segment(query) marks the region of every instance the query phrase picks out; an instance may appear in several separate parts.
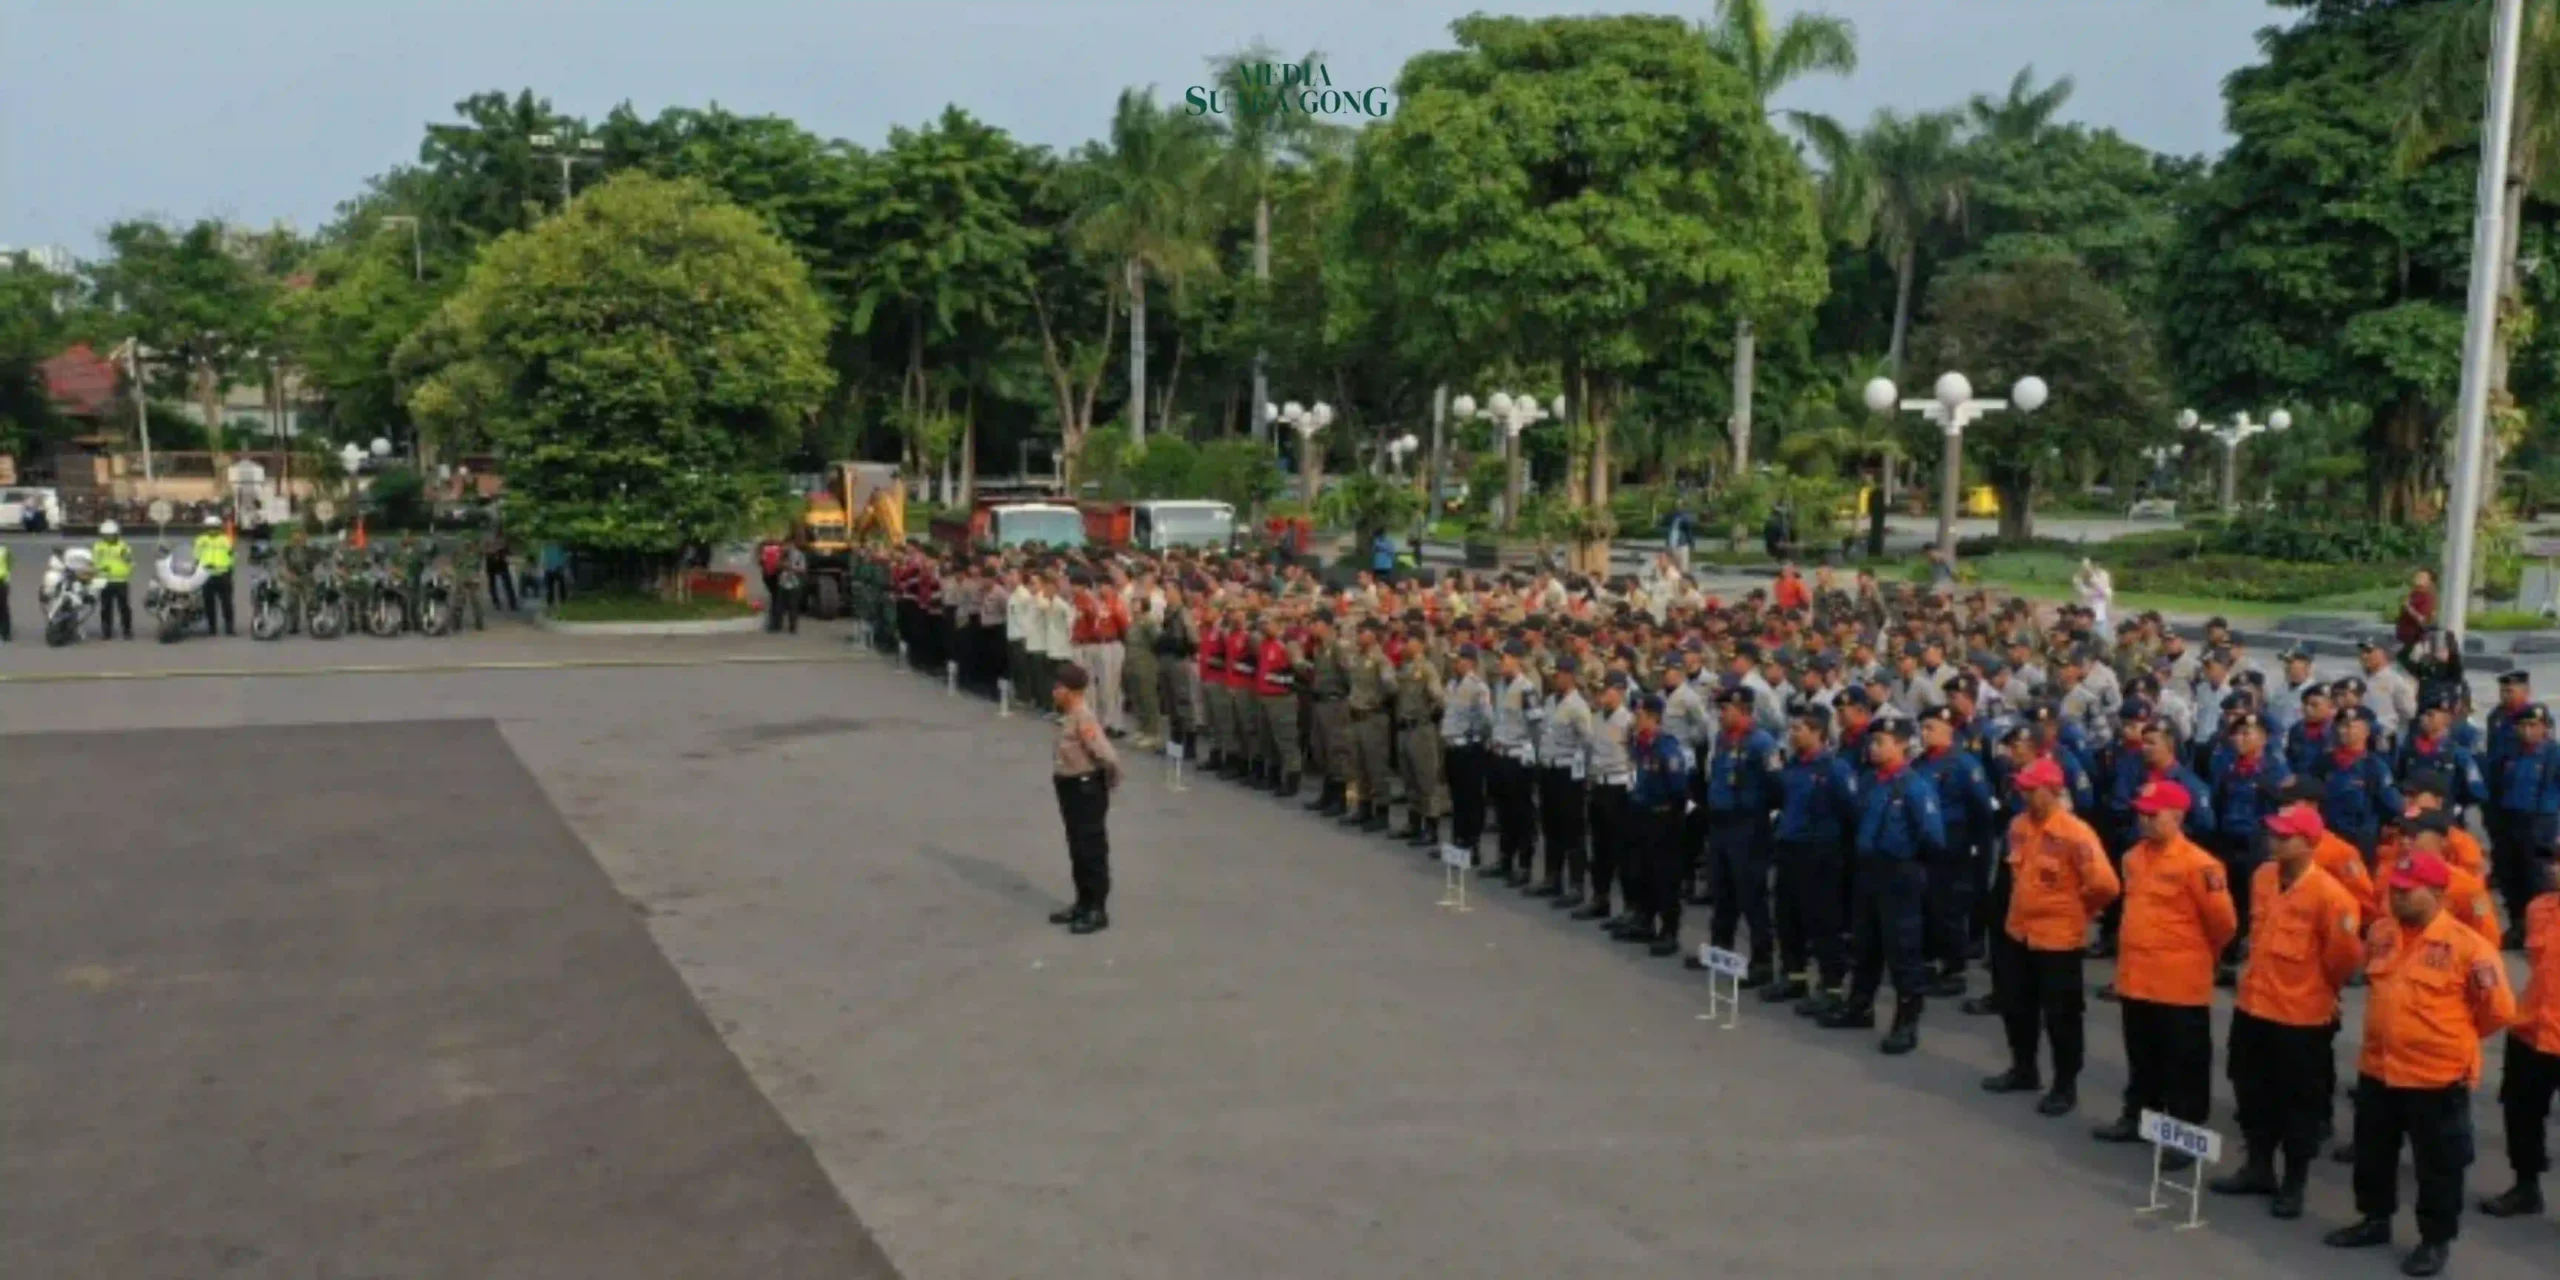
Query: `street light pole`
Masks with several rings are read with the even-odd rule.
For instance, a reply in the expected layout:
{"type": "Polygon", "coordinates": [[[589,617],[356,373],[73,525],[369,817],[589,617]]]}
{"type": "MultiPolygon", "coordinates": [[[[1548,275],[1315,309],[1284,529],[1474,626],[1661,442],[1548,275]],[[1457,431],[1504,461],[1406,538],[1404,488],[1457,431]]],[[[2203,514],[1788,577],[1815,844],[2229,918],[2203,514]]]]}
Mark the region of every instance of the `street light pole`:
{"type": "Polygon", "coordinates": [[[1866,384],[1863,399],[1872,412],[1885,413],[1898,406],[1940,426],[1944,440],[1940,507],[1935,543],[1951,564],[1955,551],[1956,516],[1961,500],[1961,446],[1963,429],[1985,414],[2012,409],[2032,413],[2044,405],[2050,393],[2043,379],[2030,375],[2017,380],[2009,399],[1975,399],[1970,381],[1961,373],[1947,372],[1935,383],[1933,398],[1901,399],[1892,380],[1880,377],[1866,384]]]}
{"type": "Polygon", "coordinates": [[[1552,410],[1529,395],[1514,396],[1505,391],[1495,391],[1480,412],[1473,396],[1460,395],[1451,406],[1459,417],[1480,417],[1493,423],[1503,433],[1506,444],[1507,480],[1503,525],[1504,530],[1514,529],[1523,500],[1525,461],[1519,442],[1520,432],[1536,422],[1550,418],[1562,421],[1566,408],[1563,396],[1554,397],[1552,410]]]}
{"type": "Polygon", "coordinates": [[[602,164],[603,143],[593,138],[583,138],[572,141],[550,132],[530,134],[529,140],[537,156],[555,161],[560,167],[561,209],[565,211],[573,198],[572,171],[575,165],[582,163],[602,164]]]}
{"type": "Polygon", "coordinates": [[[2220,442],[2224,449],[2219,489],[2219,508],[2227,515],[2234,510],[2236,502],[2236,451],[2241,441],[2261,433],[2271,431],[2281,433],[2293,425],[2290,413],[2282,409],[2275,410],[2264,423],[2254,421],[2246,411],[2237,414],[2231,424],[2219,425],[2206,422],[2192,409],[2181,411],[2176,424],[2182,432],[2199,432],[2220,442]]]}
{"type": "Polygon", "coordinates": [[[2488,96],[2482,134],[2475,228],[2457,409],[2457,437],[2448,513],[2440,619],[2444,630],[2459,633],[2466,627],[2481,498],[2490,369],[2495,349],[2500,283],[2497,258],[2505,235],[2504,183],[2508,175],[2523,11],[2523,0],[2496,0],[2493,19],[2488,96]]]}
{"type": "Polygon", "coordinates": [[[1267,404],[1263,406],[1267,418],[1287,424],[1298,434],[1300,441],[1300,464],[1303,498],[1309,517],[1313,516],[1318,494],[1318,474],[1321,468],[1321,458],[1313,443],[1314,436],[1334,420],[1334,410],[1322,400],[1309,407],[1293,401],[1274,409],[1267,404]]]}

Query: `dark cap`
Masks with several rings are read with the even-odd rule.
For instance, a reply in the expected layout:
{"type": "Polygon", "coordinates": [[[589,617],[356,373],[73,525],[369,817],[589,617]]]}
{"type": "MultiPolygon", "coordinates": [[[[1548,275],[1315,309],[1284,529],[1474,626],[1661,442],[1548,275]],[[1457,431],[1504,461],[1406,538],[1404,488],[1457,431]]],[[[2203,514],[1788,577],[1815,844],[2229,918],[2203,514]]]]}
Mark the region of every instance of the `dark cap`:
{"type": "Polygon", "coordinates": [[[1830,709],[1820,703],[1807,703],[1793,710],[1790,714],[1790,719],[1804,722],[1819,730],[1827,730],[1832,718],[1830,709]]]}
{"type": "Polygon", "coordinates": [[[1901,740],[1908,740],[1916,733],[1917,727],[1916,723],[1909,719],[1897,716],[1880,718],[1871,726],[1875,732],[1901,740]]]}
{"type": "Polygon", "coordinates": [[[1843,689],[1834,699],[1834,709],[1856,708],[1861,709],[1869,709],[1871,705],[1869,699],[1863,690],[1854,686],[1843,689]]]}
{"type": "Polygon", "coordinates": [[[1475,644],[1465,644],[1457,647],[1454,656],[1459,659],[1473,661],[1480,658],[1481,652],[1475,644]]]}
{"type": "Polygon", "coordinates": [[[2516,713],[2515,720],[2519,723],[2534,723],[2547,724],[2551,721],[2548,709],[2540,703],[2533,703],[2516,713]]]}
{"type": "Polygon", "coordinates": [[[2220,703],[2220,709],[2226,713],[2249,710],[2257,705],[2256,695],[2247,691],[2234,691],[2223,698],[2220,703]]]}
{"type": "Polygon", "coordinates": [[[2412,832],[2429,832],[2441,835],[2449,834],[2452,829],[2452,817],[2444,810],[2432,810],[2402,817],[2399,821],[2403,828],[2412,832]]]}
{"type": "Polygon", "coordinates": [[[1607,690],[1624,690],[1630,687],[1630,680],[1626,673],[1619,672],[1609,672],[1602,681],[1602,689],[1607,690]]]}
{"type": "Polygon", "coordinates": [[[1553,671],[1554,675],[1573,677],[1579,675],[1579,661],[1574,657],[1568,654],[1558,658],[1553,665],[1553,671]]]}
{"type": "Polygon", "coordinates": [[[2287,648],[2280,656],[2282,660],[2289,663],[2296,661],[2310,662],[2314,660],[2314,655],[2299,644],[2296,644],[2287,648]]]}
{"type": "Polygon", "coordinates": [[[2369,637],[2358,639],[2355,648],[2360,653],[2381,651],[2382,647],[2369,637]]]}
{"type": "Polygon", "coordinates": [[[1955,718],[1955,712],[1947,706],[1939,705],[1921,712],[1917,718],[1921,723],[1934,722],[1944,722],[1952,724],[1955,718]]]}
{"type": "Polygon", "coordinates": [[[2419,794],[2443,797],[2448,794],[2448,778],[2443,772],[2430,768],[2414,770],[2401,782],[2399,789],[2405,794],[2419,794]]]}
{"type": "Polygon", "coordinates": [[[1979,697],[1979,682],[1975,677],[1968,674],[1960,674],[1947,681],[1943,689],[1949,694],[1962,693],[1970,697],[1979,697]]]}
{"type": "Polygon", "coordinates": [[[2332,695],[2351,693],[2361,696],[2368,690],[2365,681],[2357,677],[2346,677],[2334,682],[2331,686],[2332,695]]]}
{"type": "Polygon", "coordinates": [[[2120,718],[2127,723],[2136,723],[2149,720],[2153,714],[2153,708],[2147,700],[2136,698],[2127,698],[2121,703],[2119,711],[2120,718]]]}
{"type": "Polygon", "coordinates": [[[1814,655],[1810,664],[1813,670],[1823,672],[1835,671],[1840,665],[1840,660],[1835,652],[1825,651],[1814,655]]]}
{"type": "Polygon", "coordinates": [[[1741,706],[1749,709],[1754,703],[1754,695],[1750,690],[1738,687],[1725,689],[1716,695],[1715,702],[1721,706],[1741,706]]]}
{"type": "Polygon", "coordinates": [[[2003,745],[2011,745],[2030,740],[2030,733],[2027,727],[2023,724],[2013,726],[2001,735],[2000,740],[2003,745]]]}
{"type": "Polygon", "coordinates": [[[2267,731],[2269,726],[2263,714],[2254,710],[2245,710],[2236,715],[2229,726],[2235,731],[2241,728],[2255,728],[2261,731],[2267,731]]]}
{"type": "Polygon", "coordinates": [[[2046,702],[2038,702],[2027,705],[2021,712],[2021,720],[2029,724],[2041,724],[2055,722],[2058,718],[2058,710],[2053,704],[2046,702]]]}
{"type": "Polygon", "coordinates": [[[1086,670],[1080,665],[1069,663],[1058,670],[1055,677],[1058,684],[1071,691],[1081,692],[1087,688],[1090,682],[1090,678],[1086,670]]]}
{"type": "Polygon", "coordinates": [[[1636,699],[1636,707],[1639,712],[1660,716],[1664,708],[1666,702],[1660,694],[1647,693],[1636,699]]]}
{"type": "Polygon", "coordinates": [[[1528,652],[1528,647],[1523,641],[1515,639],[1504,643],[1501,648],[1501,653],[1506,656],[1517,657],[1524,657],[1528,652]]]}
{"type": "Polygon", "coordinates": [[[2501,686],[2516,686],[2529,687],[2531,682],[2529,674],[2521,669],[2509,671],[2500,675],[2497,682],[2501,686]]]}

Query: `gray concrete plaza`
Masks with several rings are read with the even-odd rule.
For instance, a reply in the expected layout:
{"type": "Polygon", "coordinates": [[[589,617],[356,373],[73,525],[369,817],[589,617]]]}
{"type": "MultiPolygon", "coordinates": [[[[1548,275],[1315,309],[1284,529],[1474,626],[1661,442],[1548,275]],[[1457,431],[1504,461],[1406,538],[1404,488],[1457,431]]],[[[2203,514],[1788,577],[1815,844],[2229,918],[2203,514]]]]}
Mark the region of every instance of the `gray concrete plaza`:
{"type": "MultiPolygon", "coordinates": [[[[2003,1058],[1994,1025],[1934,1002],[1914,1057],[1883,1059],[1870,1033],[1823,1032],[1750,1001],[1734,1031],[1703,1023],[1705,981],[1502,891],[1465,917],[1437,909],[1441,872],[1414,853],[1215,781],[1173,793],[1156,763],[1138,764],[1113,804],[1114,928],[1079,940],[1041,921],[1067,890],[1043,725],[895,671],[814,629],[801,637],[585,644],[518,630],[451,641],[84,647],[47,656],[41,682],[0,682],[0,820],[9,895],[78,895],[81,923],[10,940],[5,1081],[99,1080],[143,1117],[189,1106],[194,1070],[282,1075],[315,1099],[375,1089],[403,1036],[329,1036],[326,1019],[369,1009],[361,986],[280,983],[257,1014],[273,1036],[171,1037],[117,1008],[170,987],[169,932],[307,930],[311,947],[359,924],[284,905],[364,909],[346,885],[319,899],[242,880],[263,842],[339,820],[278,756],[380,753],[372,769],[314,768],[389,796],[388,764],[415,789],[399,858],[469,866],[489,901],[443,875],[435,910],[517,961],[504,988],[474,987],[492,1020],[563,1019],[563,1034],[619,1053],[552,1056],[613,1097],[660,1089],[663,1106],[620,1106],[628,1198],[688,1225],[684,1275],[766,1274],[746,1242],[713,1236],[729,1182],[704,1162],[652,1157],[713,1121],[756,1130],[665,1004],[642,999],[661,955],[781,1122],[806,1141],[850,1216],[806,1230],[843,1248],[856,1220],[908,1280],[1263,1277],[2019,1277],[2392,1276],[2397,1253],[2335,1254],[2317,1236],[2351,1218],[2344,1167],[2322,1164],[2305,1222],[2271,1222],[2261,1201],[2206,1201],[2207,1228],[2183,1233],[2137,1215],[2147,1156],[2088,1140],[2124,1081],[2113,1006],[2093,1004],[2082,1114],[2057,1123],[1975,1087],[2003,1058]],[[655,948],[591,950],[596,974],[543,969],[521,930],[590,928],[583,898],[563,891],[557,920],[478,926],[534,872],[556,877],[579,845],[655,948]],[[637,989],[630,1026],[613,1035],[562,1010],[597,988],[637,989]],[[255,780],[229,765],[202,789],[168,775],[230,752],[278,762],[255,780]],[[266,673],[92,680],[165,662],[266,673]],[[146,805],[166,816],[83,826],[84,815],[146,805]],[[333,661],[414,668],[319,675],[333,661]]],[[[0,1125],[0,1270],[26,1275],[22,1190],[58,1170],[103,1197],[40,1236],[54,1247],[180,1228],[258,1248],[223,1275],[603,1274],[533,1265],[438,1271],[389,1250],[387,1220],[469,1232],[484,1189],[382,1205],[320,1195],[325,1144],[171,1147],[150,1177],[261,1178],[266,1195],[205,1196],[179,1227],[119,1188],[145,1171],[91,1160],[87,1133],[42,1116],[65,1102],[12,1087],[0,1125]],[[337,1214],[324,1259],[312,1215],[337,1214]]],[[[524,1083],[493,1042],[437,1045],[434,1070],[481,1083],[541,1159],[602,1114],[594,1100],[524,1083]]],[[[2495,1222],[2468,1215],[2452,1274],[2487,1279],[2552,1275],[2560,1221],[2495,1222]]],[[[388,1157],[492,1138],[344,1106],[354,1137],[388,1157]]],[[[605,1257],[592,1202],[536,1181],[501,1239],[535,1249],[552,1205],[605,1257]]],[[[2474,1193],[2505,1186],[2494,1104],[2482,1097],[2474,1193]]],[[[288,1112],[218,1116],[239,1136],[296,1123],[288,1112]]],[[[414,951],[423,976],[461,959],[426,933],[414,951]]],[[[788,1196],[787,1168],[758,1164],[770,1204],[788,1196]]],[[[385,986],[377,1017],[425,1016],[385,986]]],[[[0,677],[31,670],[25,645],[0,651],[0,677]]]]}

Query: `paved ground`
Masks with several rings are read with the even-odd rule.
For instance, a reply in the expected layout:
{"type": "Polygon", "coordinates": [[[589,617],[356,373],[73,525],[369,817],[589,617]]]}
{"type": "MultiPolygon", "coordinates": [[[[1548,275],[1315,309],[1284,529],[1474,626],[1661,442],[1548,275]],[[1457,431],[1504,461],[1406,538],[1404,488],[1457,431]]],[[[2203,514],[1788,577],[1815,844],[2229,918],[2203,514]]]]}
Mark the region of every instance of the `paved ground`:
{"type": "MultiPolygon", "coordinates": [[[[1703,984],[1512,898],[1462,918],[1434,909],[1439,873],[1399,847],[1350,835],[1219,783],[1172,794],[1152,763],[1135,774],[1112,813],[1121,887],[1111,933],[1074,941],[1039,920],[1065,889],[1040,727],[859,659],[816,638],[727,649],[799,662],[0,685],[0,735],[13,759],[58,754],[56,731],[487,719],[636,913],[719,1033],[904,1275],[919,1280],[985,1277],[1838,1276],[2393,1274],[2389,1258],[2330,1254],[2315,1237],[2350,1216],[2342,1168],[2323,1166],[2306,1223],[2273,1224],[2255,1204],[2208,1203],[2209,1229],[2181,1235],[2137,1218],[2144,1158],[2084,1137],[2122,1083],[2120,1046],[2098,1005],[2083,1117],[2057,1124],[1974,1088],[2000,1057],[1990,1025],[1934,1009],[1914,1058],[1879,1058],[1868,1035],[1818,1032],[1752,1004],[1733,1032],[1702,1024],[1703,984]]],[[[2547,1276],[2560,1225],[2471,1220],[2455,1265],[2468,1277],[2547,1276]]],[[[438,752],[402,757],[424,793],[463,809],[507,772],[438,752]]],[[[58,1136],[27,1154],[34,1132],[8,1120],[12,1160],[76,1163],[79,1144],[58,1136]]],[[[2493,1108],[2483,1102],[2479,1184],[2502,1179],[2493,1108]]],[[[255,917],[209,886],[184,908],[249,926],[255,917]]],[[[252,788],[248,820],[312,803],[252,788]]],[[[538,816],[486,836],[503,847],[540,838],[538,816]]],[[[305,1256],[262,1261],[252,1274],[310,1274],[305,1256]]],[[[538,978],[516,984],[529,1007],[558,997],[538,978]]],[[[168,784],[137,771],[131,795],[165,798],[168,784]]],[[[36,1008],[6,987],[13,1029],[36,1008]]],[[[269,1051],[225,1041],[253,1070],[269,1051]]],[[[688,1178],[630,1194],[685,1195],[688,1178]]],[[[196,743],[282,741],[234,732],[196,743]]],[[[161,857],[205,855],[173,837],[161,857]]]]}
{"type": "Polygon", "coordinates": [[[751,1083],[645,932],[485,719],[0,737],[0,806],[18,835],[0,856],[0,969],[12,1033],[0,1051],[0,1271],[25,1276],[774,1276],[894,1278],[896,1273],[845,1207],[803,1143],[751,1083]],[[292,794],[244,819],[229,798],[292,794]],[[119,803],[95,804],[86,783],[119,778],[119,803]]]}

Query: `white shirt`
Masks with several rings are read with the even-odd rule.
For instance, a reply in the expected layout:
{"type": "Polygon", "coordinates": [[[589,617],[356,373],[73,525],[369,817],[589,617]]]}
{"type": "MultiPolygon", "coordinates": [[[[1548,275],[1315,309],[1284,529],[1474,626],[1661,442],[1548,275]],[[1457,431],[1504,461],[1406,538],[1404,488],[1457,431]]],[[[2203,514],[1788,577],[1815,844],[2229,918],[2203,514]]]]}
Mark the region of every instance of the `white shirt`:
{"type": "Polygon", "coordinates": [[[1039,623],[1037,645],[1039,653],[1056,660],[1066,660],[1074,657],[1071,642],[1074,608],[1070,600],[1061,596],[1052,596],[1037,602],[1036,615],[1039,623]]]}
{"type": "Polygon", "coordinates": [[[1005,624],[1008,641],[1029,644],[1033,626],[1033,609],[1038,598],[1028,587],[1018,584],[1007,596],[1005,610],[1005,624]]]}

